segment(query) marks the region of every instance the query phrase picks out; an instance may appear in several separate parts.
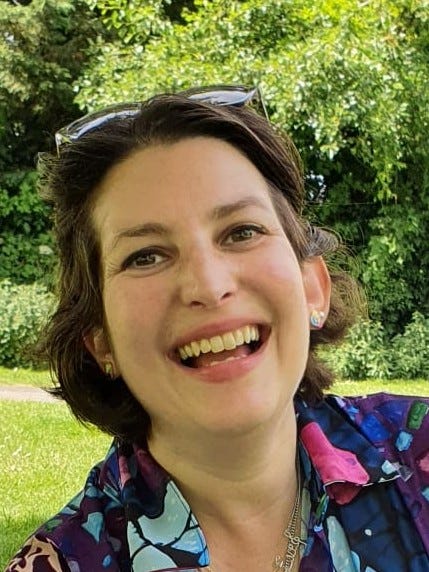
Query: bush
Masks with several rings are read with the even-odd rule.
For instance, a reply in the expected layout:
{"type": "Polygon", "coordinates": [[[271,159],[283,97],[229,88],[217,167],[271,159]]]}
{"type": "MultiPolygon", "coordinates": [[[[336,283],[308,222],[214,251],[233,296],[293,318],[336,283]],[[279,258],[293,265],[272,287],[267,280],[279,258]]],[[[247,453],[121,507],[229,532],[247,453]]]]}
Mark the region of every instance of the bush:
{"type": "Polygon", "coordinates": [[[56,263],[56,256],[54,248],[53,238],[50,232],[51,223],[49,218],[50,210],[42,201],[36,191],[36,173],[32,171],[0,174],[0,280],[9,279],[15,283],[21,283],[30,284],[36,282],[41,282],[47,285],[56,263]]]}
{"type": "Polygon", "coordinates": [[[411,320],[405,328],[404,332],[389,339],[383,326],[379,321],[361,320],[351,328],[343,343],[339,346],[321,350],[320,356],[340,379],[410,379],[425,378],[429,380],[429,318],[416,311],[411,320]]]}
{"type": "Polygon", "coordinates": [[[391,346],[392,364],[392,374],[397,377],[413,379],[413,378],[422,377],[429,380],[429,317],[425,317],[419,312],[415,312],[410,323],[406,327],[403,334],[398,335],[393,338],[391,346]]]}
{"type": "Polygon", "coordinates": [[[17,285],[8,280],[1,280],[0,285],[0,364],[9,367],[23,367],[34,366],[36,361],[30,353],[30,348],[36,341],[39,333],[45,324],[49,315],[54,307],[54,296],[43,286],[37,283],[29,285],[17,285]]]}
{"type": "Polygon", "coordinates": [[[369,378],[388,379],[391,375],[386,337],[381,322],[366,320],[361,320],[351,328],[344,342],[337,347],[322,351],[321,356],[335,373],[339,377],[343,379],[352,379],[356,380],[369,378]]]}

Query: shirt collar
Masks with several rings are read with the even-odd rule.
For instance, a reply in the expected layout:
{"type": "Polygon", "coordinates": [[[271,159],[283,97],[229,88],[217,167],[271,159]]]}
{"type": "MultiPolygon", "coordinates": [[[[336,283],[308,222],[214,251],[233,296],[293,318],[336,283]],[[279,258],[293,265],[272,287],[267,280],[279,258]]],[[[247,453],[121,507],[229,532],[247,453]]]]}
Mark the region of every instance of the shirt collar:
{"type": "MultiPolygon", "coordinates": [[[[118,447],[114,456],[119,464],[115,470],[118,480],[127,523],[127,537],[133,569],[143,569],[148,572],[186,571],[193,572],[210,564],[206,540],[198,522],[180,491],[164,469],[157,464],[148,451],[134,446],[124,445],[118,447]]],[[[328,496],[340,504],[347,504],[357,495],[361,487],[398,478],[399,474],[395,468],[357,429],[353,422],[353,412],[342,408],[339,398],[330,397],[314,406],[297,397],[295,402],[298,424],[301,460],[308,489],[313,502],[328,496]]]]}
{"type": "Polygon", "coordinates": [[[298,396],[295,401],[298,424],[298,432],[301,448],[301,456],[306,474],[306,480],[311,480],[311,471],[315,472],[312,479],[317,481],[319,494],[324,489],[329,497],[340,504],[348,504],[359,492],[361,487],[396,479],[400,476],[398,471],[364,435],[357,429],[354,417],[356,412],[352,406],[346,407],[345,402],[335,396],[330,396],[317,404],[310,406],[298,396]]]}
{"type": "Polygon", "coordinates": [[[119,444],[116,448],[116,461],[112,461],[119,469],[117,475],[122,504],[126,522],[126,533],[131,563],[131,569],[149,572],[183,571],[194,572],[209,564],[209,559],[206,541],[201,529],[187,502],[170,476],[156,461],[146,449],[128,444],[119,444]]]}

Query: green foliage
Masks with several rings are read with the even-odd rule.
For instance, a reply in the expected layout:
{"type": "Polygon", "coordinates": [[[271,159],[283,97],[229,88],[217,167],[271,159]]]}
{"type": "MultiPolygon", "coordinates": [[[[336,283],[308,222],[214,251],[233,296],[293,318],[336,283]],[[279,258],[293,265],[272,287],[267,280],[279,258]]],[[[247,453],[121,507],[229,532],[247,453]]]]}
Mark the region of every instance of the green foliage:
{"type": "Polygon", "coordinates": [[[370,222],[370,238],[367,245],[361,254],[362,268],[361,278],[367,290],[371,315],[376,320],[381,320],[387,334],[391,336],[398,331],[398,323],[401,330],[410,320],[413,312],[416,308],[429,315],[429,253],[427,249],[427,238],[424,229],[429,228],[429,208],[418,209],[413,205],[401,204],[382,208],[379,216],[370,222]]]}
{"type": "Polygon", "coordinates": [[[88,4],[99,13],[106,24],[107,28],[115,30],[118,39],[124,44],[139,43],[143,45],[153,36],[159,36],[163,34],[170,22],[166,15],[165,7],[172,1],[158,0],[152,0],[143,2],[136,0],[88,0],[88,4]]]}
{"type": "MultiPolygon", "coordinates": [[[[17,194],[22,195],[20,173],[33,169],[35,152],[52,144],[52,133],[79,113],[76,103],[84,111],[119,101],[144,99],[161,91],[177,90],[198,84],[229,83],[260,84],[272,121],[291,135],[304,158],[310,204],[305,214],[316,223],[336,229],[359,258],[360,276],[368,292],[371,318],[382,323],[387,336],[403,331],[415,309],[427,313],[429,296],[429,258],[423,230],[429,227],[429,148],[426,141],[429,128],[429,0],[378,0],[370,3],[351,0],[283,0],[34,0],[25,6],[3,3],[0,19],[0,173],[18,172],[14,188],[0,179],[0,207],[11,208],[17,194]]],[[[50,257],[39,256],[39,248],[48,245],[46,212],[36,208],[33,221],[0,213],[0,268],[19,282],[40,278],[50,257]]]]}
{"type": "Polygon", "coordinates": [[[429,383],[427,379],[400,379],[382,380],[374,379],[353,381],[355,380],[336,380],[333,386],[327,392],[344,396],[363,395],[367,395],[379,392],[384,392],[401,395],[414,396],[429,396],[429,383]]]}
{"type": "Polygon", "coordinates": [[[429,275],[429,262],[421,230],[427,228],[429,205],[429,152],[427,144],[429,125],[429,17],[429,0],[381,0],[357,3],[353,0],[325,0],[315,3],[308,0],[196,0],[182,10],[181,17],[171,21],[167,15],[168,2],[140,0],[126,1],[92,0],[91,5],[103,11],[105,24],[118,29],[124,26],[127,44],[113,40],[98,47],[76,84],[76,100],[83,109],[92,109],[118,101],[143,99],[161,91],[179,90],[190,86],[218,83],[260,84],[272,121],[292,136],[303,157],[308,175],[307,188],[311,204],[306,213],[315,222],[332,227],[342,235],[359,258],[363,281],[369,293],[371,317],[384,322],[389,335],[404,328],[414,310],[427,303],[429,291],[424,276],[429,275]],[[148,15],[146,28],[140,25],[140,15],[148,15]]]}
{"type": "Polygon", "coordinates": [[[332,369],[340,379],[411,379],[426,378],[429,382],[429,318],[416,311],[402,334],[389,338],[383,325],[378,321],[363,320],[352,327],[344,342],[337,347],[321,350],[320,355],[332,369]]]}
{"type": "Polygon", "coordinates": [[[141,67],[146,48],[149,42],[157,38],[166,38],[174,34],[174,24],[183,23],[182,12],[183,8],[194,9],[193,0],[87,0],[96,14],[100,14],[102,20],[108,30],[115,31],[109,41],[99,38],[87,52],[91,56],[83,68],[83,73],[75,85],[77,96],[76,100],[82,109],[89,110],[99,106],[103,102],[108,103],[122,101],[144,99],[150,95],[144,82],[138,82],[138,71],[141,67]],[[80,92],[84,93],[83,99],[79,96],[80,92]],[[133,89],[128,89],[131,84],[133,89]],[[102,98],[104,92],[106,97],[102,98]]]}
{"type": "Polygon", "coordinates": [[[391,347],[392,365],[392,375],[398,377],[416,378],[420,376],[429,380],[429,318],[419,312],[415,312],[410,323],[406,327],[404,333],[398,335],[393,338],[391,347]]]}
{"type": "Polygon", "coordinates": [[[388,379],[391,375],[388,352],[386,348],[387,342],[383,328],[380,322],[373,322],[369,320],[361,320],[351,328],[345,340],[340,346],[321,351],[321,356],[337,375],[340,379],[354,379],[358,380],[371,378],[380,379],[388,379]]]}
{"type": "Polygon", "coordinates": [[[8,280],[2,280],[0,284],[0,364],[9,367],[19,366],[25,367],[34,365],[34,360],[29,351],[37,339],[39,333],[53,309],[54,303],[54,298],[45,287],[36,283],[29,285],[15,285],[8,280]]]}
{"type": "Polygon", "coordinates": [[[87,57],[86,49],[102,31],[102,27],[93,14],[84,0],[34,0],[30,3],[2,3],[0,14],[0,278],[8,277],[17,282],[29,282],[45,279],[53,265],[52,244],[48,229],[50,225],[47,210],[36,196],[34,167],[37,152],[52,147],[52,134],[56,128],[77,116],[80,112],[74,101],[73,81],[78,77],[81,66],[87,57]]]}
{"type": "MultiPolygon", "coordinates": [[[[341,161],[340,153],[343,149],[369,170],[372,190],[368,196],[388,197],[395,194],[394,182],[397,172],[403,169],[407,146],[412,143],[416,151],[416,138],[410,139],[410,130],[418,113],[421,125],[412,129],[419,132],[418,146],[422,151],[428,120],[424,113],[429,100],[426,61],[416,46],[418,24],[426,16],[419,3],[410,0],[369,2],[358,5],[352,0],[345,1],[325,0],[316,4],[303,0],[284,1],[251,0],[244,2],[229,0],[195,0],[193,9],[182,12],[185,23],[165,26],[162,35],[152,35],[146,46],[134,42],[126,51],[115,51],[110,45],[85,72],[86,82],[82,85],[77,99],[82,106],[94,107],[123,99],[137,100],[164,89],[177,89],[191,85],[218,82],[261,83],[274,121],[292,133],[312,166],[320,163],[316,172],[325,176],[341,161]]],[[[131,19],[137,8],[142,11],[163,3],[136,1],[121,11],[131,19]]]]}
{"type": "Polygon", "coordinates": [[[85,50],[97,36],[100,26],[84,0],[70,1],[34,0],[27,6],[3,5],[0,14],[0,168],[11,170],[15,168],[34,167],[34,158],[37,152],[47,148],[51,133],[69,117],[77,115],[78,111],[73,101],[74,95],[72,83],[77,77],[86,56],[85,50]]]}
{"type": "Polygon", "coordinates": [[[50,225],[48,209],[36,194],[35,187],[36,172],[32,171],[15,171],[3,175],[0,185],[0,279],[9,278],[18,283],[30,283],[37,280],[47,282],[55,264],[54,245],[49,230],[50,225]]]}

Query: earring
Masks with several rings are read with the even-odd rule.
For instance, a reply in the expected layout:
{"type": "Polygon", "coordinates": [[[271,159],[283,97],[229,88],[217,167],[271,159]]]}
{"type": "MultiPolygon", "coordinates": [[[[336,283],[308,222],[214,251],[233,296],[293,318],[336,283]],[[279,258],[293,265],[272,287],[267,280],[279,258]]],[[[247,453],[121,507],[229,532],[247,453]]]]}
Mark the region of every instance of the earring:
{"type": "Polygon", "coordinates": [[[104,365],[104,371],[107,376],[111,379],[113,379],[113,364],[109,361],[107,361],[104,365]]]}
{"type": "Polygon", "coordinates": [[[323,311],[313,310],[312,311],[310,315],[310,322],[311,326],[317,329],[321,329],[323,326],[323,318],[325,317],[325,313],[323,311]]]}

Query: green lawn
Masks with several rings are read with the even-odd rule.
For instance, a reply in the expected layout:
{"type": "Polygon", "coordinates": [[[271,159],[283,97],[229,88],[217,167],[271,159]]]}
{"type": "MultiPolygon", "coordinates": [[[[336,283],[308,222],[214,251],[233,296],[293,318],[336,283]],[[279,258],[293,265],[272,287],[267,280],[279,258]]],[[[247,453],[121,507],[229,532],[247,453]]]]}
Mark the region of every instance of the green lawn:
{"type": "Polygon", "coordinates": [[[11,369],[0,366],[0,385],[26,385],[36,387],[47,387],[51,386],[50,375],[48,371],[36,371],[29,369],[15,368],[11,369]]]}
{"type": "Polygon", "coordinates": [[[58,510],[81,487],[88,472],[94,463],[103,458],[111,440],[109,436],[102,434],[94,429],[85,428],[74,420],[65,405],[53,403],[40,403],[1,401],[0,406],[1,417],[0,430],[0,498],[0,570],[4,569],[6,563],[26,537],[39,525],[58,510]]]}
{"type": "MultiPolygon", "coordinates": [[[[0,401],[0,499],[0,571],[5,567],[7,561],[29,533],[58,510],[82,485],[90,467],[104,456],[110,442],[110,437],[78,424],[72,417],[65,405],[61,403],[40,403],[0,401]]],[[[388,382],[380,381],[351,382],[347,381],[337,383],[330,391],[344,395],[362,394],[383,391],[402,394],[429,395],[429,381],[420,380],[414,381],[397,380],[388,382]]],[[[49,377],[46,372],[33,372],[21,370],[14,372],[0,368],[0,383],[16,383],[37,386],[47,386],[49,377]]]]}
{"type": "Polygon", "coordinates": [[[342,381],[336,382],[329,392],[335,393],[346,396],[371,394],[377,392],[384,392],[396,394],[422,396],[429,396],[429,380],[418,379],[416,380],[374,380],[352,381],[342,381]]]}

